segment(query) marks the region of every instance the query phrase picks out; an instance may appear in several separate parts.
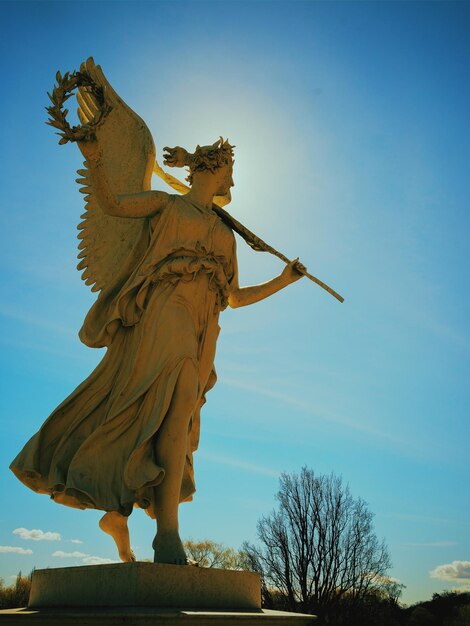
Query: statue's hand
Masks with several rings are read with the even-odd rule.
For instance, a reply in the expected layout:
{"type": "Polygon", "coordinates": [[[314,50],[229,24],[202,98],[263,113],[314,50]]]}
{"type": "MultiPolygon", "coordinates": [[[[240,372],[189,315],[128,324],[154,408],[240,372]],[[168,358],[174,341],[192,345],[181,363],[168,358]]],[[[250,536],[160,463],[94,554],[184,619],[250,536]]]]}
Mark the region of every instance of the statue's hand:
{"type": "Polygon", "coordinates": [[[281,276],[285,279],[287,284],[289,284],[298,280],[303,277],[303,276],[307,270],[305,266],[301,263],[300,263],[298,257],[285,266],[282,272],[281,276]]]}
{"type": "Polygon", "coordinates": [[[189,154],[186,149],[179,146],[177,146],[174,148],[165,147],[163,156],[164,160],[164,164],[170,167],[184,167],[185,165],[189,165],[189,154]]]}
{"type": "Polygon", "coordinates": [[[77,141],[77,145],[85,158],[88,162],[94,162],[98,161],[101,157],[101,150],[98,142],[95,140],[86,139],[88,140],[77,141]]]}

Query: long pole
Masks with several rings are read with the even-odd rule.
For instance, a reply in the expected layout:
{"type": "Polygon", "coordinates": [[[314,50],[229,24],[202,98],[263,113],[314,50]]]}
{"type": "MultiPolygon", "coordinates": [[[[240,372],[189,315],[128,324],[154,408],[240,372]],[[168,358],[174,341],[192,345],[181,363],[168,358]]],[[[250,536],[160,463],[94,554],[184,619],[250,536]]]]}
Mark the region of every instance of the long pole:
{"type": "MultiPolygon", "coordinates": [[[[291,262],[285,255],[275,249],[249,230],[226,211],[213,203],[213,209],[221,218],[225,222],[243,238],[254,250],[268,252],[279,258],[287,264],[291,262]]],[[[340,302],[344,302],[344,298],[322,281],[308,272],[304,271],[301,273],[328,292],[340,302]]]]}
{"type": "MultiPolygon", "coordinates": [[[[280,259],[287,264],[291,262],[287,257],[265,242],[243,225],[224,209],[220,206],[214,203],[212,209],[223,221],[243,238],[250,247],[256,251],[260,251],[269,252],[280,259]]],[[[187,193],[189,187],[184,183],[175,177],[163,170],[159,164],[155,161],[154,172],[158,176],[174,189],[180,193],[187,193]]],[[[328,292],[340,302],[344,302],[344,298],[325,283],[306,271],[300,272],[328,292]]]]}

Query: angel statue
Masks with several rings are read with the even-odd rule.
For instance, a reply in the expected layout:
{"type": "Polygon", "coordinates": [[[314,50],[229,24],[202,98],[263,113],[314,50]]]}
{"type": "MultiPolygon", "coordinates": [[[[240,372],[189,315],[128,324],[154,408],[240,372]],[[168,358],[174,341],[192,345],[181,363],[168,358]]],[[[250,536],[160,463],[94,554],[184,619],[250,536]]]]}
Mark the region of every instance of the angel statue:
{"type": "Polygon", "coordinates": [[[250,305],[268,297],[301,278],[307,271],[297,259],[287,263],[282,272],[264,284],[239,287],[234,229],[256,249],[271,249],[220,207],[231,199],[233,147],[222,139],[189,153],[181,147],[165,148],[164,165],[189,168],[188,187],[162,170],[155,160],[155,146],[146,124],[118,96],[91,57],[74,76],[81,126],[70,129],[56,100],[68,98],[66,80],[58,74],[59,87],[54,88],[51,124],[62,130],[60,143],[75,139],[86,160],[79,179],[86,207],[79,233],[79,269],[85,269],[82,278],[100,294],[84,320],[79,336],[86,346],[108,349],[98,367],[55,410],[12,462],[11,469],[21,481],[35,492],[48,494],[55,502],[80,509],[92,508],[104,511],[99,527],[114,539],[122,562],[135,561],[126,521],[136,505],[158,522],[153,546],[155,563],[188,564],[178,527],[178,504],[191,500],[195,490],[193,455],[198,446],[201,408],[216,379],[214,363],[220,313],[228,306],[235,308],[250,305]],[[150,189],[153,170],[180,193],[172,194],[150,189]]]}

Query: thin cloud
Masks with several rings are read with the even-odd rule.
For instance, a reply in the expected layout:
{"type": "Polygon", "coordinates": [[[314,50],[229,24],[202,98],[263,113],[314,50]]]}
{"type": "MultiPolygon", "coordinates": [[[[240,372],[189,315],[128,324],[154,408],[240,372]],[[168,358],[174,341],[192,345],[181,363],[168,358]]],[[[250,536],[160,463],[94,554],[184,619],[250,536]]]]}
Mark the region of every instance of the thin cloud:
{"type": "Polygon", "coordinates": [[[456,581],[470,579],[470,561],[455,560],[451,563],[437,566],[435,569],[430,571],[430,577],[442,580],[454,580],[456,581]]]}
{"type": "Polygon", "coordinates": [[[57,334],[67,335],[72,338],[76,337],[76,330],[69,326],[65,326],[57,323],[48,321],[43,317],[26,313],[22,310],[6,305],[2,305],[0,308],[0,315],[2,315],[9,318],[28,325],[41,328],[47,331],[51,331],[57,334]]]}
{"type": "Polygon", "coordinates": [[[12,546],[0,546],[0,553],[14,553],[24,555],[30,555],[34,552],[30,549],[25,549],[20,547],[12,546]]]}
{"type": "MultiPolygon", "coordinates": [[[[21,341],[18,337],[8,336],[0,337],[0,343],[5,346],[15,347],[15,348],[24,350],[41,352],[47,354],[61,357],[66,355],[67,356],[75,361],[85,362],[86,358],[82,352],[75,353],[72,351],[53,347],[49,345],[27,341],[21,341]]],[[[79,341],[76,339],[75,344],[79,341]]]]}
{"type": "Polygon", "coordinates": [[[401,303],[399,305],[395,300],[394,304],[395,308],[399,307],[399,311],[403,314],[413,323],[418,324],[420,328],[423,328],[436,335],[437,335],[459,347],[467,349],[470,344],[469,338],[458,329],[444,322],[434,319],[427,310],[412,310],[401,303]]]}
{"type": "Polygon", "coordinates": [[[13,530],[13,534],[18,536],[22,539],[26,540],[41,541],[61,541],[61,535],[57,532],[43,531],[39,529],[33,529],[29,530],[25,528],[18,528],[13,530]]]}
{"type": "Polygon", "coordinates": [[[236,459],[207,452],[202,450],[198,452],[198,456],[213,462],[229,466],[248,471],[266,475],[279,477],[281,472],[273,468],[258,465],[236,459]]]}
{"type": "Polygon", "coordinates": [[[438,541],[434,542],[409,542],[401,544],[407,547],[419,547],[436,548],[440,548],[451,547],[457,545],[457,542],[453,541],[438,541]]]}
{"type": "Polygon", "coordinates": [[[390,584],[401,584],[401,580],[397,578],[388,576],[385,576],[379,575],[373,572],[372,572],[365,574],[365,578],[369,578],[373,582],[385,585],[390,584]]]}
{"type": "Polygon", "coordinates": [[[76,544],[83,544],[83,541],[82,541],[78,539],[71,539],[70,542],[76,544]]]}
{"type": "Polygon", "coordinates": [[[343,416],[313,409],[310,404],[298,399],[298,397],[283,393],[275,390],[275,384],[271,388],[232,378],[226,377],[222,380],[222,384],[256,393],[278,400],[295,407],[328,423],[336,423],[351,429],[365,433],[382,440],[387,440],[399,445],[403,443],[401,439],[391,434],[367,425],[367,424],[356,422],[343,416]]]}
{"type": "Polygon", "coordinates": [[[117,563],[117,561],[110,559],[100,557],[96,556],[88,556],[85,558],[83,558],[83,563],[87,565],[91,565],[108,564],[117,563]]]}
{"type": "Polygon", "coordinates": [[[82,563],[86,565],[92,565],[105,564],[116,563],[117,561],[110,559],[84,553],[79,551],[67,552],[59,550],[60,551],[55,551],[52,555],[52,557],[61,558],[82,559],[82,563]]]}
{"type": "Polygon", "coordinates": [[[451,525],[464,526],[466,527],[470,525],[470,521],[467,519],[456,519],[416,514],[407,514],[396,512],[380,513],[380,517],[390,518],[419,523],[425,523],[450,526],[451,525]]]}
{"type": "Polygon", "coordinates": [[[89,556],[85,553],[79,552],[80,551],[67,552],[60,550],[59,550],[52,553],[52,557],[63,558],[81,558],[89,556]]]}

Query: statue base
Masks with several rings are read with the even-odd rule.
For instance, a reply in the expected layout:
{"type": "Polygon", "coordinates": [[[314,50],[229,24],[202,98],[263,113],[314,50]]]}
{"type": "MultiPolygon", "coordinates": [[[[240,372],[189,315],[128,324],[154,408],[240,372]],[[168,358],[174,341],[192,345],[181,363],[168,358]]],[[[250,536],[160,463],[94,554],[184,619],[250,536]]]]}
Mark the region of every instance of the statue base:
{"type": "Polygon", "coordinates": [[[129,563],[36,570],[33,575],[29,608],[0,610],[0,626],[19,626],[29,624],[36,626],[117,626],[121,624],[129,626],[175,626],[179,624],[186,626],[233,626],[237,624],[245,626],[311,626],[316,617],[309,615],[266,610],[261,609],[260,577],[258,573],[217,569],[135,562],[129,563]]]}
{"type": "Polygon", "coordinates": [[[260,577],[258,573],[142,562],[124,563],[35,570],[33,576],[29,604],[29,608],[56,607],[118,607],[122,606],[175,608],[182,609],[261,609],[260,577]]]}
{"type": "Polygon", "coordinates": [[[258,609],[259,610],[233,611],[186,610],[132,607],[110,608],[98,608],[92,609],[77,608],[73,609],[57,608],[0,610],[0,626],[7,626],[188,626],[314,626],[315,616],[302,614],[258,609]]]}

